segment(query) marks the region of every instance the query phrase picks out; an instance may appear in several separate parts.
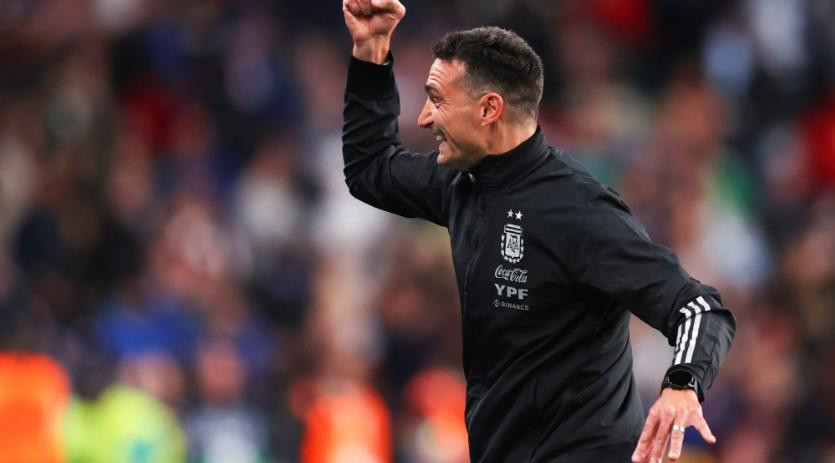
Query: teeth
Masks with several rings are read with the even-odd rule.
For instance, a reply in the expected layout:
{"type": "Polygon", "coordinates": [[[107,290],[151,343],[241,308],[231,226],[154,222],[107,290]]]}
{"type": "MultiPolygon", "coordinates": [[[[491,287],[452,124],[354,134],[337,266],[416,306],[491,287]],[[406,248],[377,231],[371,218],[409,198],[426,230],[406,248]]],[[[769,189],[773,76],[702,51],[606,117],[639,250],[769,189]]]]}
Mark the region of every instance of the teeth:
{"type": "Polygon", "coordinates": [[[444,137],[440,134],[436,134],[436,136],[435,137],[437,141],[443,141],[444,139],[444,137]]]}

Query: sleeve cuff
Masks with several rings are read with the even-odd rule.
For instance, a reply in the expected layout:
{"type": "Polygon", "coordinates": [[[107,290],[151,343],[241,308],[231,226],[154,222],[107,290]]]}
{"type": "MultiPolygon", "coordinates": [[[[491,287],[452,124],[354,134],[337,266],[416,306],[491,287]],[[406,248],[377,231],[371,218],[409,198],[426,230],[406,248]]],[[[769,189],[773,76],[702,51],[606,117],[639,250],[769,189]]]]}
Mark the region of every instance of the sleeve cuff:
{"type": "Polygon", "coordinates": [[[362,96],[377,97],[391,93],[397,94],[394,78],[393,69],[393,56],[389,52],[386,62],[381,65],[360,60],[352,56],[349,66],[346,91],[362,96]]]}

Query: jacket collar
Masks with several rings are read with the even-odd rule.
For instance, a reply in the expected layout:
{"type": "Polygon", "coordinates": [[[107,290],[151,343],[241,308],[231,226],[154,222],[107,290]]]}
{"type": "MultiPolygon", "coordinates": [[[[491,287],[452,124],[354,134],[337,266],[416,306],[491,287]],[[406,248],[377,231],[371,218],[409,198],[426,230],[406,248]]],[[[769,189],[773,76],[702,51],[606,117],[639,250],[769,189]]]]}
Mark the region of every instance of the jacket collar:
{"type": "Polygon", "coordinates": [[[476,182],[487,186],[500,188],[516,182],[536,167],[544,158],[549,149],[547,141],[538,125],[535,133],[529,138],[516,147],[504,153],[486,156],[476,165],[468,171],[470,178],[476,182]]]}

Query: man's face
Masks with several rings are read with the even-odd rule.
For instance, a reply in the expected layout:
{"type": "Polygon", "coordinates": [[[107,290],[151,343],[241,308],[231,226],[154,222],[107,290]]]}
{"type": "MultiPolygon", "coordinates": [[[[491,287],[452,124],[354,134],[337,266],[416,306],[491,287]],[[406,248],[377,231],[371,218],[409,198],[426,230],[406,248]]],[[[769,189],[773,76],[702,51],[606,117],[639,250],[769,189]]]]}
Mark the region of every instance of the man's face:
{"type": "Polygon", "coordinates": [[[425,88],[428,97],[418,119],[419,126],[431,129],[439,143],[438,163],[460,170],[472,167],[486,154],[483,147],[484,129],[480,123],[478,99],[472,97],[465,87],[465,66],[461,61],[436,59],[431,66],[425,88]]]}

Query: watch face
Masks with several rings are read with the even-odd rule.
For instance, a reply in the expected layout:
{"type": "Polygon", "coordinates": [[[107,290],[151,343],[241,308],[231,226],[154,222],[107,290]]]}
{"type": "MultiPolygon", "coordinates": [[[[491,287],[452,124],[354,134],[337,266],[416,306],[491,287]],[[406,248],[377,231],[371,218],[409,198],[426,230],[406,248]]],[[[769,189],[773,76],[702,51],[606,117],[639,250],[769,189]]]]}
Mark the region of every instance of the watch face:
{"type": "Polygon", "coordinates": [[[670,383],[680,386],[688,386],[693,379],[693,375],[688,372],[684,371],[678,371],[670,374],[669,379],[670,383]]]}

